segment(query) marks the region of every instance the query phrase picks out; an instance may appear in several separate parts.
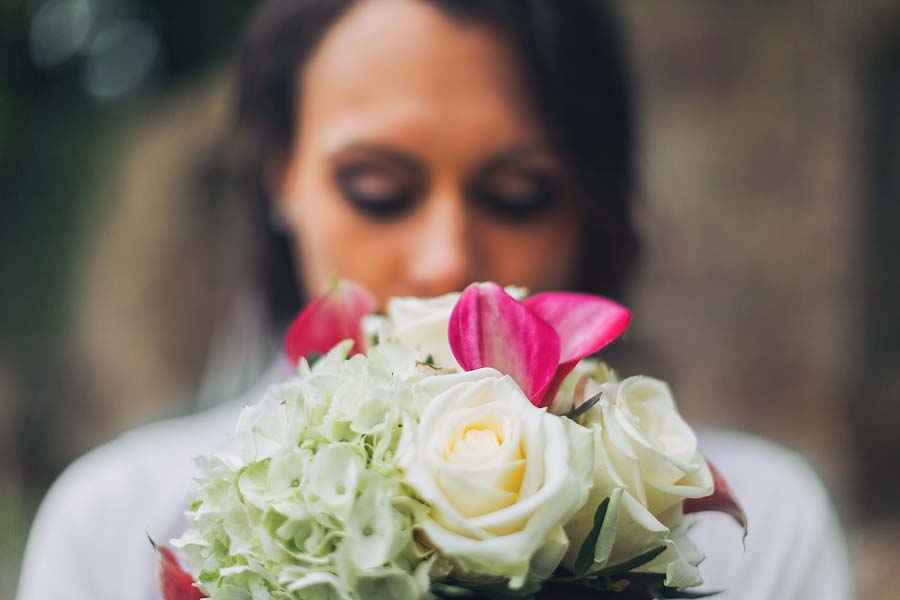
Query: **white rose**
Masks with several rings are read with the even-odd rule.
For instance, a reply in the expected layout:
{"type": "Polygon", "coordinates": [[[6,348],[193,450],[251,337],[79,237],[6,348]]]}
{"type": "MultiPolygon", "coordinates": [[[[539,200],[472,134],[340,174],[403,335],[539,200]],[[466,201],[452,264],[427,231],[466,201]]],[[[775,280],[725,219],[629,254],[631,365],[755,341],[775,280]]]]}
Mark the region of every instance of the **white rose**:
{"type": "Polygon", "coordinates": [[[581,418],[581,424],[592,429],[595,437],[594,485],[588,502],[566,527],[572,544],[562,564],[571,570],[579,548],[592,527],[594,510],[605,497],[611,499],[600,538],[596,543],[593,570],[618,565],[645,552],[664,546],[666,550],[636,571],[666,574],[666,585],[682,588],[702,584],[696,565],[704,558],[689,541],[686,534],[687,525],[682,510],[682,500],[710,495],[713,491],[713,480],[706,462],[699,451],[696,435],[679,414],[667,384],[648,377],[630,377],[620,383],[608,382],[601,385],[601,400],[581,418]]]}
{"type": "Polygon", "coordinates": [[[549,408],[550,412],[557,415],[564,415],[570,412],[573,408],[576,400],[580,402],[591,397],[600,392],[602,383],[617,381],[616,373],[604,363],[594,359],[584,359],[578,362],[575,367],[564,379],[549,408]]]}
{"type": "Polygon", "coordinates": [[[562,526],[586,501],[591,482],[593,449],[591,432],[568,419],[557,417],[533,406],[511,378],[486,368],[463,373],[430,377],[417,385],[423,406],[415,452],[406,468],[407,480],[432,510],[421,527],[429,542],[457,567],[459,576],[487,575],[493,577],[510,577],[510,587],[520,587],[528,574],[541,578],[551,575],[569,546],[562,526]]]}
{"type": "Polygon", "coordinates": [[[432,298],[393,298],[387,302],[387,317],[391,323],[393,337],[403,344],[415,348],[423,358],[431,355],[436,365],[443,368],[452,369],[459,368],[450,348],[448,338],[448,324],[450,315],[461,294],[455,292],[432,298]]]}
{"type": "MultiPolygon", "coordinates": [[[[376,335],[382,339],[392,338],[403,344],[415,349],[423,361],[430,355],[436,366],[446,369],[461,370],[452,353],[449,343],[448,325],[451,314],[461,294],[457,291],[440,296],[428,298],[408,297],[395,297],[388,300],[385,316],[375,315],[366,316],[363,321],[363,329],[370,344],[372,336],[376,335]]],[[[516,299],[523,299],[527,294],[527,289],[519,287],[509,286],[504,289],[516,299]]]]}

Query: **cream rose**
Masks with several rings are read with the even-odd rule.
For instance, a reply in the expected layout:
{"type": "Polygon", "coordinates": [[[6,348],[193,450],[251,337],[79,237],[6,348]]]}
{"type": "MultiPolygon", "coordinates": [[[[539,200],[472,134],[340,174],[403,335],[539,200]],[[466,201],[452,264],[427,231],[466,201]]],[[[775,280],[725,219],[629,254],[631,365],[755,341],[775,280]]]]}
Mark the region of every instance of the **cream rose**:
{"type": "MultiPolygon", "coordinates": [[[[696,565],[704,558],[688,540],[682,508],[683,499],[709,496],[713,491],[713,480],[705,460],[699,451],[696,435],[679,415],[667,383],[648,377],[630,377],[619,383],[609,382],[600,385],[601,399],[579,421],[593,431],[595,454],[594,485],[588,502],[565,528],[572,544],[562,564],[571,570],[578,550],[593,525],[593,509],[606,497],[610,500],[600,539],[596,542],[593,570],[620,564],[650,550],[664,546],[666,550],[636,571],[666,574],[666,585],[682,588],[702,584],[696,565]]],[[[597,389],[587,389],[585,399],[597,389]]]]}
{"type": "Polygon", "coordinates": [[[594,359],[582,359],[564,379],[548,410],[552,413],[558,415],[565,415],[573,409],[576,399],[580,402],[597,394],[600,390],[603,383],[617,381],[617,374],[604,363],[594,359]]]}
{"type": "Polygon", "coordinates": [[[528,573],[538,577],[550,576],[569,546],[562,526],[582,505],[588,496],[593,468],[592,432],[568,419],[557,417],[533,406],[511,378],[486,368],[468,372],[430,377],[417,385],[423,408],[415,451],[406,465],[407,481],[432,509],[421,528],[430,544],[454,564],[461,578],[472,572],[510,578],[510,587],[521,587],[528,573]]]}
{"type": "Polygon", "coordinates": [[[458,365],[452,354],[448,340],[448,324],[450,315],[460,295],[459,293],[450,293],[442,296],[431,298],[392,298],[387,304],[387,318],[390,322],[392,335],[401,343],[417,350],[423,358],[430,355],[437,366],[449,369],[458,369],[458,365]]]}
{"type": "MultiPolygon", "coordinates": [[[[387,302],[385,315],[369,315],[363,321],[363,329],[370,344],[374,335],[382,339],[391,338],[414,349],[424,362],[430,355],[435,365],[444,369],[461,370],[452,353],[449,343],[448,327],[450,316],[461,294],[456,291],[441,296],[428,298],[408,297],[394,297],[387,302]]],[[[504,289],[516,299],[523,299],[527,294],[527,290],[521,287],[509,286],[504,289]]]]}

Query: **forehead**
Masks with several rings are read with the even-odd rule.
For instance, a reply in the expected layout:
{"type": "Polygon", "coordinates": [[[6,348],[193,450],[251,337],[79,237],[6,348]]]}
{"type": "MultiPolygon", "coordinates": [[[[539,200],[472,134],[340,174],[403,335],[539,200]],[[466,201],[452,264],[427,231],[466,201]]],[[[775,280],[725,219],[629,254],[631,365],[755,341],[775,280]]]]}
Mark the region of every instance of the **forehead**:
{"type": "Polygon", "coordinates": [[[300,136],[310,142],[310,136],[325,144],[338,144],[349,137],[379,137],[385,142],[396,136],[398,144],[440,144],[444,147],[513,143],[541,140],[534,106],[517,57],[502,31],[485,23],[453,17],[420,0],[368,0],[353,7],[330,29],[300,76],[302,85],[299,106],[300,136]]]}

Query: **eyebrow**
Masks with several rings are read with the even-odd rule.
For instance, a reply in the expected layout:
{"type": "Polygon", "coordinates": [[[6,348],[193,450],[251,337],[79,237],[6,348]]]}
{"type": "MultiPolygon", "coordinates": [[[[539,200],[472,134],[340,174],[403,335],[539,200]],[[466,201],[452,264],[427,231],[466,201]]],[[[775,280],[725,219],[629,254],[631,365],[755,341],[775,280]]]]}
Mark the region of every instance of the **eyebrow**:
{"type": "MultiPolygon", "coordinates": [[[[379,144],[361,143],[354,143],[335,151],[329,159],[333,162],[339,160],[346,155],[361,153],[373,155],[396,164],[408,170],[420,171],[427,171],[426,165],[414,156],[401,150],[392,147],[379,144]]],[[[504,149],[494,154],[482,162],[471,175],[472,180],[490,173],[508,164],[535,154],[552,153],[551,149],[547,145],[540,143],[526,143],[504,149]]]]}
{"type": "Polygon", "coordinates": [[[352,154],[363,153],[377,156],[383,159],[397,164],[405,169],[417,171],[425,171],[426,167],[420,160],[409,154],[391,147],[377,144],[367,144],[355,143],[344,147],[334,152],[330,158],[332,162],[336,161],[347,155],[352,154]]]}
{"type": "Polygon", "coordinates": [[[472,175],[472,179],[476,179],[511,163],[535,154],[542,154],[553,153],[547,145],[539,143],[531,143],[514,146],[496,153],[482,163],[475,171],[472,175]]]}

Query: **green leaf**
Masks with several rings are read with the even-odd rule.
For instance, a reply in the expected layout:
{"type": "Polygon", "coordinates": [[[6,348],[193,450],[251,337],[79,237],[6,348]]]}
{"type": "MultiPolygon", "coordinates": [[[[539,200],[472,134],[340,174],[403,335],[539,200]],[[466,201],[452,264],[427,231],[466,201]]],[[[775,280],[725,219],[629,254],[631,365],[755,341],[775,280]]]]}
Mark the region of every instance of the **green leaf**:
{"type": "Polygon", "coordinates": [[[425,362],[425,364],[430,365],[435,365],[435,360],[432,354],[429,353],[426,357],[425,362]]]}
{"type": "Polygon", "coordinates": [[[526,600],[531,599],[542,589],[542,582],[534,580],[529,580],[524,583],[522,587],[517,589],[511,589],[506,581],[484,584],[479,584],[471,587],[477,592],[479,596],[489,599],[505,599],[526,600]]]}
{"type": "Polygon", "coordinates": [[[605,580],[580,579],[573,581],[548,581],[541,591],[540,598],[555,598],[559,599],[572,598],[594,598],[597,600],[604,598],[611,597],[608,593],[611,589],[605,580]]]}
{"type": "Polygon", "coordinates": [[[610,499],[606,498],[597,508],[594,515],[593,527],[582,544],[577,555],[574,566],[574,575],[581,578],[594,563],[595,545],[600,534],[609,504],[610,499]]]}
{"type": "Polygon", "coordinates": [[[570,412],[565,415],[572,420],[576,420],[593,407],[601,398],[603,392],[600,392],[581,403],[577,408],[573,408],[570,412]]]}
{"type": "Polygon", "coordinates": [[[666,550],[667,546],[661,546],[638,555],[634,558],[619,564],[602,569],[594,574],[598,577],[606,576],[611,577],[623,574],[647,564],[666,550]]]}
{"type": "Polygon", "coordinates": [[[708,591],[698,591],[682,590],[675,588],[666,586],[664,582],[666,578],[665,574],[649,573],[631,573],[625,577],[635,585],[647,590],[650,595],[654,598],[661,599],[686,599],[705,598],[721,594],[722,590],[708,591]]]}
{"type": "Polygon", "coordinates": [[[431,585],[430,591],[435,595],[442,598],[471,598],[476,595],[474,591],[465,587],[441,582],[434,582],[431,585]]]}
{"type": "Polygon", "coordinates": [[[658,590],[654,593],[657,598],[664,599],[694,599],[712,597],[723,592],[720,590],[705,592],[694,592],[687,590],[680,590],[673,588],[663,588],[662,590],[658,590]]]}
{"type": "Polygon", "coordinates": [[[533,600],[535,594],[541,590],[542,582],[534,580],[529,580],[519,589],[510,589],[507,581],[503,581],[481,582],[465,582],[455,581],[451,583],[445,582],[436,582],[431,584],[431,592],[439,597],[451,599],[460,598],[491,600],[533,600]]]}
{"type": "Polygon", "coordinates": [[[611,591],[612,580],[607,578],[600,578],[592,579],[584,578],[586,579],[581,579],[570,582],[569,585],[574,585],[587,588],[596,591],[611,591]]]}
{"type": "Polygon", "coordinates": [[[697,591],[681,590],[664,585],[665,575],[653,573],[630,573],[620,577],[600,576],[573,580],[567,577],[548,580],[547,584],[543,589],[547,597],[557,598],[576,597],[581,598],[580,588],[593,591],[595,600],[605,598],[621,598],[673,599],[681,599],[688,600],[698,598],[707,598],[721,593],[721,591],[697,591]],[[623,582],[627,582],[625,586],[621,586],[623,582]]]}

